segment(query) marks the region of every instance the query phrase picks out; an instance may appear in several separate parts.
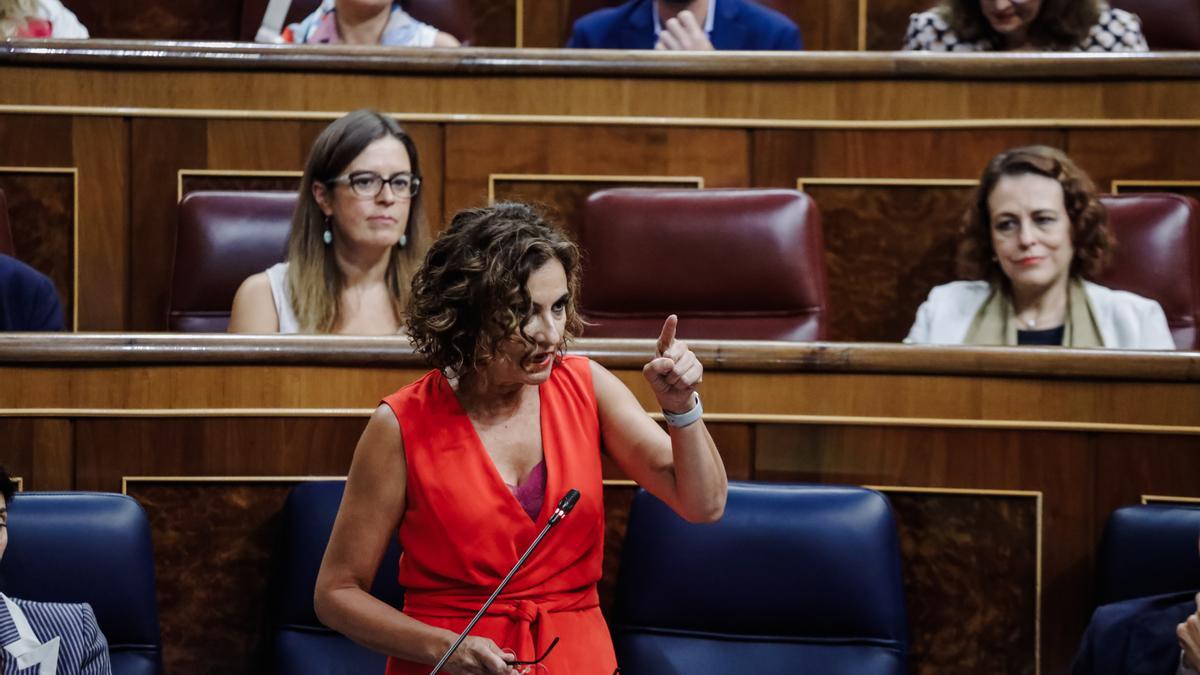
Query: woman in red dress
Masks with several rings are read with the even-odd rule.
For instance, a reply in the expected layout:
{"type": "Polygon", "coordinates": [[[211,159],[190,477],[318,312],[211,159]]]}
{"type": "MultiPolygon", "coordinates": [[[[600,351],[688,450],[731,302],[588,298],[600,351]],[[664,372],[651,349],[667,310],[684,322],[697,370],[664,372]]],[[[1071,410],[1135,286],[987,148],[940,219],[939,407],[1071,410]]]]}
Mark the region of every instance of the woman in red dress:
{"type": "Polygon", "coordinates": [[[691,522],[712,522],[722,515],[728,483],[718,451],[703,422],[698,393],[703,367],[684,343],[675,339],[676,317],[666,318],[654,356],[642,370],[668,420],[669,434],[649,418],[630,390],[602,365],[564,353],[567,342],[583,329],[575,306],[579,283],[579,252],[573,243],[524,204],[500,204],[459,213],[429,252],[414,280],[407,327],[414,345],[436,369],[385,399],[371,418],[356,449],[343,500],[316,585],[316,609],[322,622],[373,649],[390,655],[387,674],[428,673],[545,524],[559,497],[573,487],[582,493],[577,506],[527,562],[442,670],[452,674],[513,674],[513,661],[536,659],[556,637],[561,640],[543,664],[553,675],[611,675],[616,665],[608,629],[598,607],[596,584],[601,576],[604,529],[600,454],[602,450],[627,474],[691,522]],[[389,537],[398,533],[403,551],[398,580],[407,589],[403,613],[372,597],[368,591],[389,537]]]}

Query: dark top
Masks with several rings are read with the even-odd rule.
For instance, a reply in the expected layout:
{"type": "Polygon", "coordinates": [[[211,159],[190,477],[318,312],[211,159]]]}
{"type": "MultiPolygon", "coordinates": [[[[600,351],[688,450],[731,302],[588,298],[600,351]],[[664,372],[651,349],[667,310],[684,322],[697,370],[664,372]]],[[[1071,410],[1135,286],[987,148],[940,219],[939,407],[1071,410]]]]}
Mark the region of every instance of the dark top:
{"type": "Polygon", "coordinates": [[[1180,662],[1180,646],[1175,632],[1176,626],[1196,611],[1195,592],[1189,591],[1120,601],[1097,608],[1086,631],[1071,671],[1072,675],[1175,675],[1180,662]]]}
{"type": "MultiPolygon", "coordinates": [[[[785,15],[747,0],[717,0],[712,33],[708,36],[716,50],[799,50],[803,48],[799,28],[785,15]]],[[[652,0],[630,0],[620,6],[601,9],[586,15],[576,22],[566,47],[573,48],[634,49],[652,49],[657,39],[654,28],[652,0]]]]}
{"type": "Polygon", "coordinates": [[[1065,330],[1065,326],[1058,326],[1060,327],[1038,330],[1017,330],[1018,345],[1047,345],[1062,346],[1065,330]]]}
{"type": "Polygon", "coordinates": [[[49,278],[19,260],[0,254],[0,331],[60,331],[64,329],[63,313],[54,284],[49,278]]]}

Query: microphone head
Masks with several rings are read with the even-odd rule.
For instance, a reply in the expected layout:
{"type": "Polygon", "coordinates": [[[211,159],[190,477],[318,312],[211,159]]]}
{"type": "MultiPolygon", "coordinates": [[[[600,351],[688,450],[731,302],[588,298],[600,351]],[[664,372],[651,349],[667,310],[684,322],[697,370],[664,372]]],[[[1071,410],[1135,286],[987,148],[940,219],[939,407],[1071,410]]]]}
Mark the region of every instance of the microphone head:
{"type": "Polygon", "coordinates": [[[572,510],[578,501],[581,495],[577,489],[571,488],[560,501],[557,507],[564,515],[572,510]]]}

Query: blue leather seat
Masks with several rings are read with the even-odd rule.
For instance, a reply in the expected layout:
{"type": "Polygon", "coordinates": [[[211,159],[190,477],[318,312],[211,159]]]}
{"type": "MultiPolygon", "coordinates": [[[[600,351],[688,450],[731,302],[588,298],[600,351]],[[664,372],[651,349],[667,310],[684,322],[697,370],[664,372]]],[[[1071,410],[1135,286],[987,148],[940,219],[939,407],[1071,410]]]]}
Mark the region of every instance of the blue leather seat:
{"type": "MultiPolygon", "coordinates": [[[[344,481],[318,481],[298,484],[289,495],[282,516],[282,544],[278,563],[274,626],[274,672],[291,675],[344,675],[385,672],[386,657],[359,645],[326,627],[317,619],[313,605],[315,582],[344,490],[344,481]]],[[[372,594],[397,608],[402,606],[403,590],[396,581],[400,549],[394,537],[386,550],[373,586],[372,594]]]]}
{"type": "Polygon", "coordinates": [[[1139,505],[1119,508],[1110,516],[1103,535],[1098,556],[1097,594],[1098,606],[1128,599],[1189,591],[1200,590],[1200,507],[1168,505],[1139,505]]]}
{"type": "Polygon", "coordinates": [[[727,673],[854,675],[899,674],[906,672],[908,638],[898,539],[890,505],[880,493],[856,487],[767,484],[731,484],[724,518],[712,525],[689,525],[649,493],[639,491],[632,509],[621,562],[613,624],[619,665],[624,675],[721,674],[727,673]]]}
{"type": "Polygon", "coordinates": [[[163,672],[153,553],[147,514],[134,499],[120,494],[80,492],[19,493],[9,506],[9,546],[0,564],[0,576],[5,594],[28,600],[51,602],[89,602],[108,641],[113,675],[153,675],[163,672]]]}

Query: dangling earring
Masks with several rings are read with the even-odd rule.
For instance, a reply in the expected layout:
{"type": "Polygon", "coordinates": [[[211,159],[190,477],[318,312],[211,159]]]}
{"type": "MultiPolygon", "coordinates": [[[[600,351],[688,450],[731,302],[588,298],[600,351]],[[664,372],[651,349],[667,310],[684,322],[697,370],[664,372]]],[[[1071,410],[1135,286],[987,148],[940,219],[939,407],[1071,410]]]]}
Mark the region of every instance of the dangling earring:
{"type": "Polygon", "coordinates": [[[325,229],[323,235],[323,241],[326,246],[330,246],[333,241],[333,237],[331,229],[331,217],[326,215],[325,220],[325,229]]]}
{"type": "Polygon", "coordinates": [[[397,247],[401,249],[405,248],[407,244],[407,234],[402,233],[397,243],[397,247]]]}

